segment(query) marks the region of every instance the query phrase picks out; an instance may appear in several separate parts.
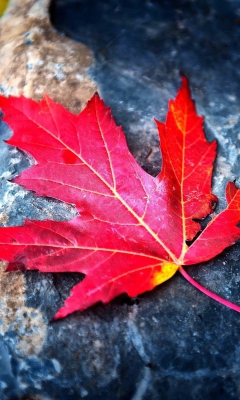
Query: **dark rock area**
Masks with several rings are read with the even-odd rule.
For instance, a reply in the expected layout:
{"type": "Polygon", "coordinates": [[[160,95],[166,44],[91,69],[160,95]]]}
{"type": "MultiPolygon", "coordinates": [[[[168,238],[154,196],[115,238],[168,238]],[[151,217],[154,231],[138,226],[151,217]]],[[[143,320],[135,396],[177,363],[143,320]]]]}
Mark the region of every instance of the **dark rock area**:
{"type": "MultiPolygon", "coordinates": [[[[99,304],[82,313],[77,313],[57,322],[49,321],[68,295],[72,286],[83,278],[81,274],[40,274],[36,271],[16,274],[1,274],[2,280],[0,302],[0,400],[201,400],[240,400],[240,314],[217,303],[199,292],[178,274],[152,291],[132,300],[122,295],[107,305],[99,304]],[[12,305],[10,301],[11,291],[18,300],[12,305]]],[[[121,0],[81,0],[77,1],[53,0],[50,9],[52,23],[58,31],[87,45],[94,53],[95,61],[89,72],[99,87],[101,96],[111,108],[117,123],[122,125],[132,152],[142,167],[152,174],[157,175],[161,163],[154,117],[164,122],[169,99],[174,97],[179,86],[181,72],[189,78],[198,113],[205,116],[205,127],[208,140],[218,140],[218,156],[215,166],[213,183],[214,193],[220,198],[216,213],[224,207],[226,182],[240,177],[240,6],[238,0],[171,0],[167,1],[121,0]]],[[[57,201],[39,198],[7,181],[33,162],[30,157],[0,142],[0,209],[2,226],[21,224],[24,218],[45,219],[67,219],[76,214],[74,209],[57,201]]],[[[211,261],[188,268],[188,272],[199,282],[230,301],[240,304],[240,244],[238,243],[211,261]]],[[[0,124],[1,138],[5,139],[11,135],[5,124],[0,124]]]]}

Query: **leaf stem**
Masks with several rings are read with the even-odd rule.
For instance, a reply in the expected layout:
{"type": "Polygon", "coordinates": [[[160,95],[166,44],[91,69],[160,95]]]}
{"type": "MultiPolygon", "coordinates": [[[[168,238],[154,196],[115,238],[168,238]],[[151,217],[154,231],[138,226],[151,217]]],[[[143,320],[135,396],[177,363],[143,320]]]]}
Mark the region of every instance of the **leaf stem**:
{"type": "Polygon", "coordinates": [[[188,274],[187,273],[181,265],[178,270],[186,280],[199,290],[211,298],[220,303],[238,312],[240,312],[240,306],[237,305],[228,301],[229,300],[224,299],[216,294],[210,291],[201,285],[197,282],[188,274]]]}

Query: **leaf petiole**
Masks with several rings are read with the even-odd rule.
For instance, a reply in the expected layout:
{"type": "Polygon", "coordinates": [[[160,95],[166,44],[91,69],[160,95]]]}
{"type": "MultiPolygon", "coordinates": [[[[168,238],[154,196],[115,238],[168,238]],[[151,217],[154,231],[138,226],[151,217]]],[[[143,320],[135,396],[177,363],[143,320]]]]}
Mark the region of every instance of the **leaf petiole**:
{"type": "Polygon", "coordinates": [[[178,270],[186,280],[199,290],[211,298],[220,303],[238,312],[240,312],[240,306],[237,305],[225,299],[210,291],[201,285],[197,282],[186,272],[182,266],[180,266],[178,270]]]}

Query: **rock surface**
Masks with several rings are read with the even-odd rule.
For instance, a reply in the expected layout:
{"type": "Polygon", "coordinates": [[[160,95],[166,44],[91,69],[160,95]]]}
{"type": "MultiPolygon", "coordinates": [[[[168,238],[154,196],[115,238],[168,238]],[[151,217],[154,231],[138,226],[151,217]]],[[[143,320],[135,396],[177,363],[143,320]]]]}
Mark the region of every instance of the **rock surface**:
{"type": "Polygon", "coordinates": [[[0,91],[6,95],[18,95],[23,94],[27,97],[29,97],[39,100],[43,97],[44,93],[48,93],[54,100],[60,102],[73,112],[77,113],[85,104],[97,89],[96,85],[87,73],[88,69],[93,64],[93,56],[91,51],[84,45],[70,40],[56,32],[51,25],[49,19],[49,0],[11,0],[7,9],[0,21],[0,91]]]}
{"type": "MultiPolygon", "coordinates": [[[[34,272],[7,274],[1,272],[0,381],[0,400],[28,399],[61,400],[85,399],[90,400],[238,400],[240,396],[240,315],[199,293],[178,275],[151,292],[132,300],[122,297],[105,306],[100,304],[82,313],[77,313],[55,323],[49,321],[68,294],[71,287],[83,277],[78,274],[41,274],[34,272]]],[[[51,4],[51,18],[56,28],[84,44],[87,54],[91,54],[86,45],[94,52],[95,62],[90,69],[91,79],[95,81],[106,103],[110,105],[118,123],[123,125],[131,149],[141,165],[155,175],[159,170],[160,158],[153,116],[164,122],[168,99],[175,97],[181,71],[188,76],[199,113],[204,115],[206,131],[209,141],[217,137],[219,150],[213,183],[214,191],[220,200],[217,212],[224,206],[224,188],[227,180],[240,176],[240,46],[239,38],[240,24],[239,1],[227,0],[220,2],[216,0],[188,1],[182,0],[168,1],[104,0],[100,2],[56,0],[51,4]]],[[[47,199],[40,199],[6,181],[33,162],[28,157],[2,143],[0,147],[1,201],[1,221],[3,225],[21,224],[24,218],[70,219],[76,212],[72,207],[47,199]]],[[[240,268],[239,263],[240,245],[236,244],[214,260],[187,269],[197,280],[222,296],[240,304],[239,286],[240,268]]],[[[69,39],[60,36],[49,27],[54,36],[44,41],[44,33],[38,35],[48,47],[43,60],[47,63],[47,55],[62,43],[71,43],[69,39]]],[[[5,84],[4,94],[12,91],[18,94],[21,71],[16,64],[12,71],[13,82],[5,84]]],[[[65,86],[61,82],[50,94],[61,102],[71,97],[71,85],[65,86]]],[[[42,78],[38,74],[31,90],[25,94],[38,96],[36,89],[42,78]]],[[[5,139],[11,134],[6,126],[1,124],[1,137],[5,139]]],[[[72,63],[64,52],[63,68],[72,68],[72,63]]],[[[46,2],[31,2],[33,9],[42,3],[46,19],[46,2]]],[[[6,40],[0,47],[3,55],[5,46],[12,40],[6,40]]],[[[0,84],[7,77],[0,72],[0,84]]],[[[43,14],[38,6],[39,20],[43,14]]],[[[19,38],[23,38],[23,31],[19,31],[19,38]]],[[[73,41],[73,46],[84,46],[73,41]]],[[[6,65],[13,63],[11,56],[6,65]]],[[[26,67],[22,75],[28,76],[26,67]]]]}

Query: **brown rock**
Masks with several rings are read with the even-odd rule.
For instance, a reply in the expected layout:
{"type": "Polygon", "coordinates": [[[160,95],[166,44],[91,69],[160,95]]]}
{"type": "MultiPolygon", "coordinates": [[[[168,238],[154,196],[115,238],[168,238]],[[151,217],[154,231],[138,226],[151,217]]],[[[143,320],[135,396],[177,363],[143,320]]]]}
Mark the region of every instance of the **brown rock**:
{"type": "Polygon", "coordinates": [[[84,45],[73,41],[57,33],[50,23],[48,10],[50,0],[10,0],[10,4],[0,22],[0,92],[6,95],[18,95],[23,94],[28,97],[38,100],[42,98],[44,93],[48,93],[54,100],[60,102],[67,108],[73,112],[78,113],[84,106],[86,102],[98,88],[88,74],[88,68],[93,64],[93,56],[90,50],[84,45]]]}
{"type": "Polygon", "coordinates": [[[41,311],[30,307],[25,306],[25,291],[24,276],[21,272],[5,273],[6,263],[0,261],[0,318],[1,322],[0,329],[0,335],[3,336],[9,331],[13,331],[17,333],[15,345],[16,345],[15,351],[21,356],[37,355],[41,350],[45,340],[47,332],[47,327],[43,317],[41,311]]]}

